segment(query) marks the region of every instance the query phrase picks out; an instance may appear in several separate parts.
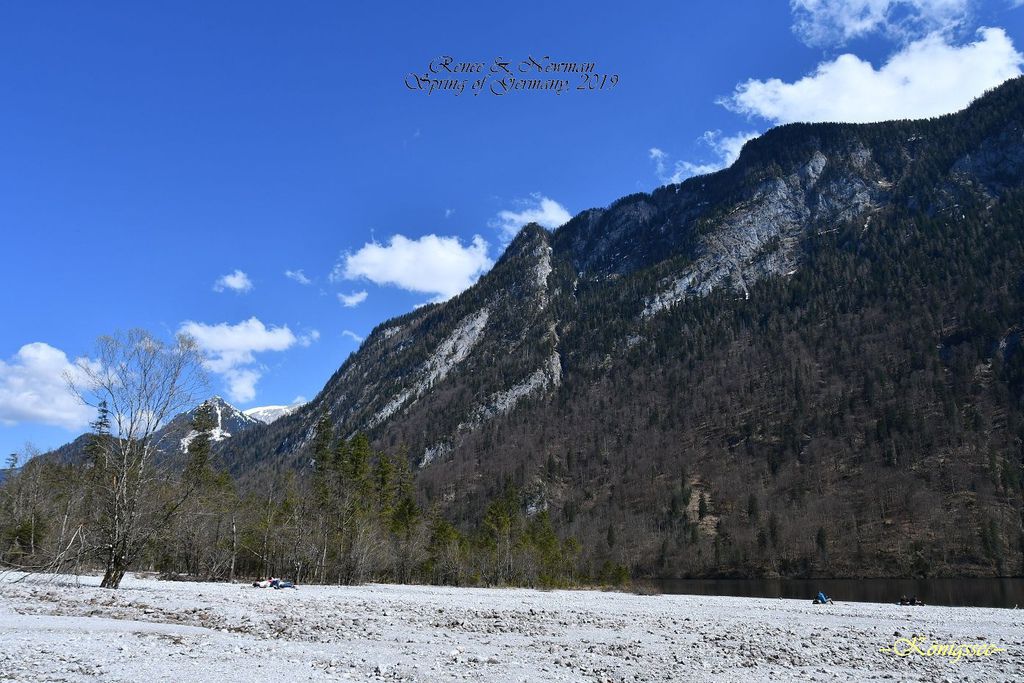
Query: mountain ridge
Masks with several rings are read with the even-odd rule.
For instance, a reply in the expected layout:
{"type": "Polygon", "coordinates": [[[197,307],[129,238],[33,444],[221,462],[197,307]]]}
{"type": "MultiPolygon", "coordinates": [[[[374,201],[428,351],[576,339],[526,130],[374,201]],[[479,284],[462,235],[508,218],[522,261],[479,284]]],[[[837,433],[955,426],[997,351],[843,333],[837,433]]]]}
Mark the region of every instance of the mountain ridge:
{"type": "MultiPolygon", "coordinates": [[[[318,416],[327,414],[344,435],[366,430],[379,449],[407,449],[425,499],[469,520],[506,486],[516,485],[529,504],[550,509],[598,560],[631,560],[646,573],[665,575],[837,573],[841,574],[996,573],[1021,564],[1019,523],[991,532],[992,516],[1020,517],[1013,476],[991,473],[1020,471],[1013,428],[970,431],[968,441],[995,447],[995,466],[967,450],[935,419],[936,411],[1005,412],[1008,398],[962,393],[957,372],[901,329],[962,327],[964,316],[1002,315],[993,343],[1020,314],[1011,290],[985,306],[970,304],[958,289],[954,303],[907,309],[907,321],[893,321],[887,288],[921,288],[900,258],[921,260],[935,283],[950,282],[943,259],[957,259],[961,240],[990,251],[984,228],[958,235],[958,223],[1003,221],[1001,235],[1016,252],[1020,236],[996,213],[1020,200],[1024,82],[1017,78],[960,112],[931,120],[868,124],[791,124],[749,141],[732,167],[582,212],[553,232],[528,225],[478,284],[448,302],[381,323],[307,407],[272,427],[250,432],[227,448],[252,466],[242,449],[301,467],[318,416]],[[929,507],[967,521],[971,537],[941,542],[906,527],[929,507]],[[951,468],[962,472],[987,502],[971,507],[923,473],[951,468]],[[828,459],[837,473],[819,496],[808,499],[808,459],[828,459]],[[872,519],[878,483],[891,480],[912,493],[872,519]],[[822,338],[810,322],[835,328],[873,354],[871,360],[850,356],[836,336],[822,338]],[[909,391],[915,367],[945,386],[901,397],[894,391],[909,391]],[[431,361],[453,345],[461,349],[439,378],[430,374],[431,361]],[[881,347],[863,310],[888,322],[881,347]],[[737,368],[757,357],[759,365],[742,372],[721,364],[727,357],[737,368]],[[757,472],[757,484],[740,484],[743,471],[757,472]],[[819,417],[801,395],[822,401],[819,417]],[[907,535],[913,550],[903,550],[896,530],[907,535]],[[1009,552],[1005,560],[992,557],[995,544],[1009,552]],[[842,517],[826,511],[831,504],[848,509],[842,517]],[[864,380],[857,364],[876,367],[864,380]],[[819,453],[829,443],[838,455],[819,453]],[[756,345],[776,349],[774,359],[756,345]]],[[[967,254],[961,272],[1004,289],[967,254]]],[[[943,289],[931,283],[921,293],[931,298],[943,289]]]]}
{"type": "Polygon", "coordinates": [[[478,283],[442,304],[431,304],[378,324],[311,401],[268,425],[255,425],[216,445],[223,463],[247,486],[258,487],[283,466],[308,473],[317,422],[325,415],[343,438],[365,431],[376,448],[404,455],[414,468],[419,498],[459,521],[478,519],[489,502],[515,487],[526,510],[548,510],[564,534],[579,538],[589,565],[624,564],[646,575],[1000,575],[1024,571],[1022,480],[1024,354],[1018,353],[1024,294],[1024,79],[1017,77],[958,112],[934,119],[870,124],[789,124],[749,141],[731,167],[581,212],[553,232],[528,224],[478,283]]]}

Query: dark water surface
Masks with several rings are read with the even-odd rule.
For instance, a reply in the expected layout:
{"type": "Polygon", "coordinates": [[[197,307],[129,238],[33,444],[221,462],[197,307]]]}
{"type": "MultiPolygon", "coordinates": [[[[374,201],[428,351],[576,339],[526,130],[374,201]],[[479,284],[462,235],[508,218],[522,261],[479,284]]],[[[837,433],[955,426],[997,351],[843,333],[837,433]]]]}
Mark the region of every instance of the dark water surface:
{"type": "Polygon", "coordinates": [[[1005,608],[1024,607],[1024,578],[989,579],[985,578],[962,578],[955,579],[661,579],[654,582],[663,593],[722,596],[805,599],[811,602],[818,591],[823,591],[837,602],[846,601],[897,603],[901,595],[914,596],[930,605],[995,607],[1005,608]]]}

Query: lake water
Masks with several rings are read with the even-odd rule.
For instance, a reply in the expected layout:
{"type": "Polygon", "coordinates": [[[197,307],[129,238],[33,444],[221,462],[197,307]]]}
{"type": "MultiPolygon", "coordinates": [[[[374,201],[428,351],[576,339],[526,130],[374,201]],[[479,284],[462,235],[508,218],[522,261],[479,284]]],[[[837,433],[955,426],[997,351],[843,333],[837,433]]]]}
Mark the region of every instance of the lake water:
{"type": "Polygon", "coordinates": [[[654,582],[663,593],[747,597],[805,599],[811,602],[818,591],[823,591],[837,602],[846,601],[897,603],[901,595],[914,596],[929,605],[968,606],[1012,608],[1016,605],[1024,609],[1024,578],[988,579],[963,578],[959,579],[723,579],[661,579],[654,582]]]}

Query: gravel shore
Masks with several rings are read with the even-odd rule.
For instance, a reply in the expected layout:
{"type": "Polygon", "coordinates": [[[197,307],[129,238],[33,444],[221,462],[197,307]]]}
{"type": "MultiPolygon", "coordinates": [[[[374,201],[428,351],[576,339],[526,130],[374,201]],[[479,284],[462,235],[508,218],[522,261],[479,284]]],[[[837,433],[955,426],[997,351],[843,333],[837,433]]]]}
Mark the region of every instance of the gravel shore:
{"type": "Polygon", "coordinates": [[[816,606],[807,601],[668,595],[645,596],[612,592],[458,588],[394,585],[347,587],[303,586],[294,590],[257,589],[247,585],[174,582],[127,576],[120,591],[100,590],[97,577],[27,577],[0,575],[0,681],[240,681],[366,680],[407,681],[839,681],[862,680],[925,681],[1024,681],[1024,611],[980,608],[916,607],[861,603],[816,606]],[[967,643],[1002,648],[985,656],[924,655],[930,645],[967,643]],[[917,652],[901,640],[918,636],[917,652]],[[881,651],[894,647],[908,656],[881,651]]]}

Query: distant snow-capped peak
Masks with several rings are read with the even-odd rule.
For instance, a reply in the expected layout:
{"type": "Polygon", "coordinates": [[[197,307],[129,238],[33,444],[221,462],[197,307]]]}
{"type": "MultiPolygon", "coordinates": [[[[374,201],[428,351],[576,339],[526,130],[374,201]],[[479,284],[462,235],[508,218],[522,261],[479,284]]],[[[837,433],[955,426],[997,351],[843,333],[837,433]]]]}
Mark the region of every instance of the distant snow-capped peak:
{"type": "MultiPolygon", "coordinates": [[[[237,409],[219,396],[214,396],[193,409],[175,419],[182,419],[189,427],[197,412],[202,406],[207,405],[213,409],[216,421],[209,434],[210,441],[217,442],[230,438],[233,434],[263,422],[257,418],[237,409]]],[[[187,452],[189,445],[199,433],[190,428],[188,432],[180,441],[180,448],[182,452],[187,452]]]]}
{"type": "Polygon", "coordinates": [[[296,411],[300,407],[305,404],[298,403],[290,405],[273,405],[250,408],[243,411],[243,414],[266,424],[269,424],[296,411]]]}

